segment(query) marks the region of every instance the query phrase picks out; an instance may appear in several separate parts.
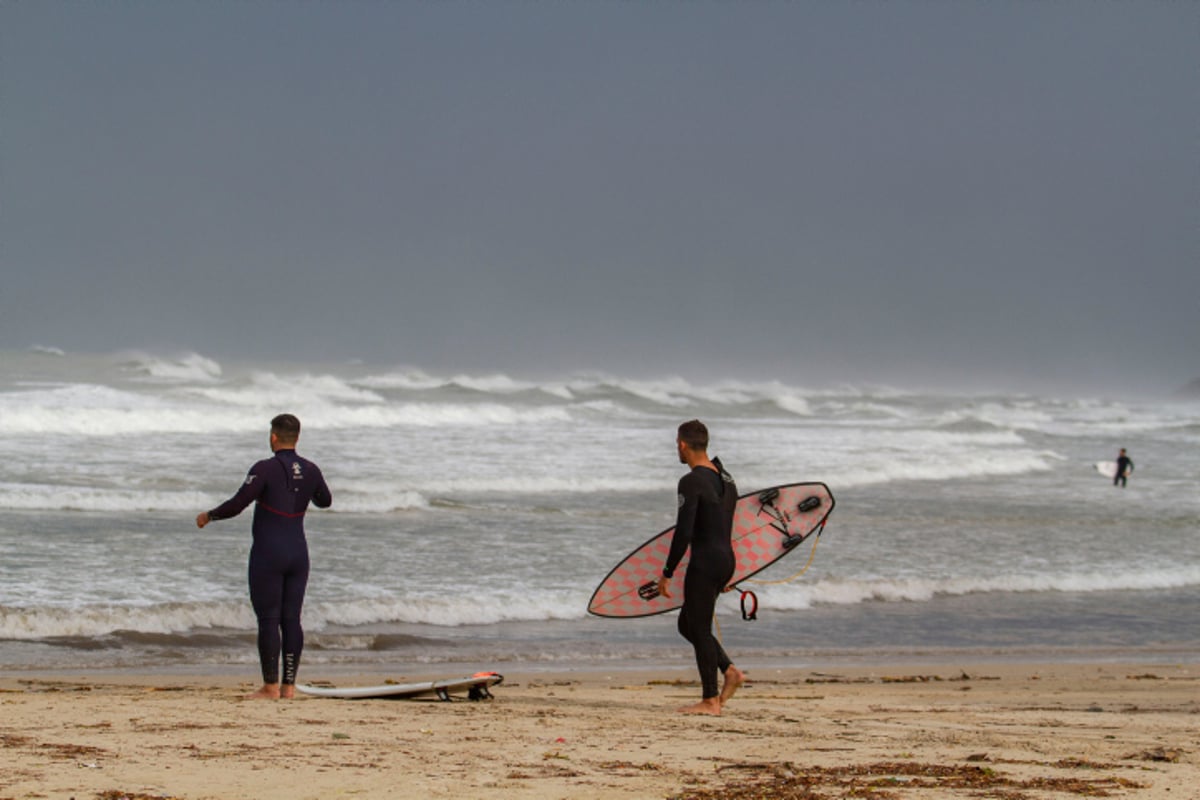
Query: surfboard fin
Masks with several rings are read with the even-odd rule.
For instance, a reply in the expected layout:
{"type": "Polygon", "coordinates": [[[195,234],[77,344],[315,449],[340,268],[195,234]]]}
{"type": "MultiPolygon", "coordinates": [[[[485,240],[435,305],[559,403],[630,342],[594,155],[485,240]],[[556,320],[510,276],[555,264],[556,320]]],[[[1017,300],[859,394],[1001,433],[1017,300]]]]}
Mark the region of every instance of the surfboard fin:
{"type": "Polygon", "coordinates": [[[468,700],[474,701],[489,700],[494,698],[490,692],[486,684],[479,684],[469,688],[468,700]]]}

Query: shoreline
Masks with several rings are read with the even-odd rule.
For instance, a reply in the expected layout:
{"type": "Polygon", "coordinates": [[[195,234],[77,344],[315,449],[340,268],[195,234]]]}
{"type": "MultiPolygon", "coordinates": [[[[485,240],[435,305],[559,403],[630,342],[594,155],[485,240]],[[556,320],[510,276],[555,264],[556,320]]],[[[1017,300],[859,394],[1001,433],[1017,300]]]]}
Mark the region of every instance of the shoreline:
{"type": "MultiPolygon", "coordinates": [[[[340,700],[302,696],[292,701],[244,701],[240,695],[257,687],[255,671],[78,671],[0,671],[0,749],[7,767],[0,774],[0,798],[77,797],[178,798],[182,800],[416,796],[494,798],[835,798],[851,791],[888,800],[991,796],[1042,798],[1086,797],[1191,798],[1200,782],[1200,666],[1195,662],[1169,664],[1133,659],[1112,662],[1010,661],[781,666],[747,663],[747,682],[719,718],[678,716],[674,709],[699,697],[691,663],[641,665],[620,669],[544,669],[509,663],[491,701],[340,700]]],[[[337,675],[337,684],[381,683],[374,669],[337,675]]],[[[412,666],[402,677],[414,680],[448,674],[441,664],[412,666]]],[[[318,669],[302,670],[301,680],[322,680],[318,669]]]]}
{"type": "MultiPolygon", "coordinates": [[[[738,663],[754,668],[784,669],[863,668],[884,664],[908,667],[958,665],[965,667],[996,664],[1102,664],[1141,663],[1159,665],[1200,665],[1200,649],[1180,642],[1153,646],[978,648],[879,648],[848,650],[807,649],[803,652],[735,649],[738,663]]],[[[317,679],[323,676],[391,676],[401,673],[419,674],[485,670],[575,674],[685,669],[694,671],[694,662],[688,643],[675,635],[669,646],[657,642],[653,655],[598,658],[524,659],[507,655],[497,658],[484,655],[412,660],[408,652],[377,653],[307,649],[300,670],[301,676],[317,679]]],[[[239,659],[145,662],[135,665],[104,662],[97,666],[85,666],[76,661],[58,667],[47,663],[43,652],[34,664],[0,664],[0,679],[32,675],[85,676],[141,675],[150,680],[166,675],[243,677],[258,674],[257,654],[251,641],[241,648],[239,659]]],[[[26,643],[20,640],[0,641],[0,645],[26,643]]]]}

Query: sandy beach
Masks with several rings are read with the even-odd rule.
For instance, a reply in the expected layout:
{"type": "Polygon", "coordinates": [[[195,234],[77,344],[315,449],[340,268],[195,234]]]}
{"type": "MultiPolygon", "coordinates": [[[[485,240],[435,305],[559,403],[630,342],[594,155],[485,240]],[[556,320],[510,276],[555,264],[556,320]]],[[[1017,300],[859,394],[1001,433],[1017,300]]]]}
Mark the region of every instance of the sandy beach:
{"type": "MultiPolygon", "coordinates": [[[[525,673],[513,665],[490,701],[344,700],[306,697],[278,702],[241,700],[254,684],[226,676],[169,678],[122,673],[93,676],[12,672],[0,678],[0,798],[183,798],[320,798],[353,797],[588,798],[1005,798],[1119,797],[1193,799],[1200,797],[1200,671],[1195,664],[1003,664],[796,669],[749,668],[747,683],[719,718],[680,716],[673,709],[699,696],[690,670],[672,667],[658,671],[525,673]]],[[[338,676],[339,685],[381,683],[379,675],[338,676]]],[[[410,681],[432,676],[415,672],[391,677],[410,681]]]]}

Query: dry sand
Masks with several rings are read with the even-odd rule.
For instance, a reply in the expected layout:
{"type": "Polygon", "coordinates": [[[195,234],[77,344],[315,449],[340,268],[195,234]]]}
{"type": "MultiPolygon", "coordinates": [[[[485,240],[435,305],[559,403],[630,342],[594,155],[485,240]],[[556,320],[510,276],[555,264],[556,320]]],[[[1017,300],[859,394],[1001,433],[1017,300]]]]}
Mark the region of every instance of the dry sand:
{"type": "MultiPolygon", "coordinates": [[[[429,797],[480,798],[1002,798],[1200,798],[1200,665],[1006,664],[989,665],[799,669],[750,669],[748,683],[719,718],[681,717],[673,709],[699,697],[690,671],[673,667],[657,672],[526,673],[513,666],[491,701],[297,699],[293,701],[242,701],[240,695],[256,686],[226,677],[177,679],[125,674],[92,679],[43,673],[0,676],[0,798],[251,798],[262,799],[429,797]]],[[[340,684],[382,682],[377,675],[337,679],[340,684]]],[[[432,677],[412,672],[404,680],[432,677]]]]}

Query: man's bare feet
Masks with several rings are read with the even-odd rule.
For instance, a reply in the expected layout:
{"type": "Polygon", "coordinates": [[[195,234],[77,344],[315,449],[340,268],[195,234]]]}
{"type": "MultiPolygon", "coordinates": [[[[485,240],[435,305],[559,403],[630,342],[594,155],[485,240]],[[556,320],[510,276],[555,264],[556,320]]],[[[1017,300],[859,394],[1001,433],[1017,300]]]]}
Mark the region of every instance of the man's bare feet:
{"type": "Polygon", "coordinates": [[[724,683],[719,697],[719,701],[722,706],[730,699],[732,698],[738,689],[744,682],[744,673],[735,666],[731,664],[726,670],[724,674],[724,683]]]}
{"type": "Polygon", "coordinates": [[[295,684],[283,684],[280,688],[280,699],[288,699],[286,700],[294,699],[295,695],[295,684]]]}
{"type": "Polygon", "coordinates": [[[243,699],[250,700],[266,699],[271,700],[276,700],[280,699],[281,693],[279,684],[263,684],[263,686],[255,692],[243,696],[243,699]]]}
{"type": "Polygon", "coordinates": [[[721,703],[718,697],[704,699],[694,705],[682,707],[678,709],[678,713],[696,715],[706,715],[721,716],[721,703]]]}

